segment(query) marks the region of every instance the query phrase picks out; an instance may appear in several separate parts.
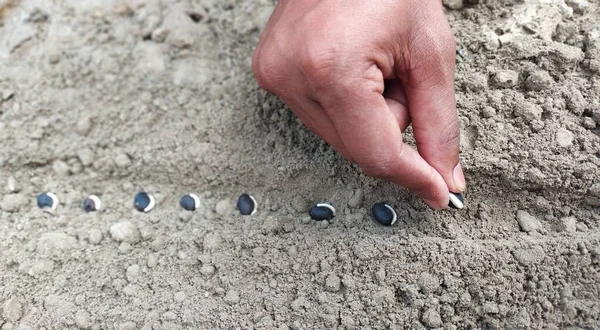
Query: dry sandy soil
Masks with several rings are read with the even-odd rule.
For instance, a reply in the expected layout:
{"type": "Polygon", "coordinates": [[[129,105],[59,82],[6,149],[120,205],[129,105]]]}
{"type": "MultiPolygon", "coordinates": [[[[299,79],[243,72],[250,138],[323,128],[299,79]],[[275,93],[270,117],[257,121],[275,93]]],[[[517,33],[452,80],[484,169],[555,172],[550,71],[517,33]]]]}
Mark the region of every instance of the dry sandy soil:
{"type": "Polygon", "coordinates": [[[600,10],[598,0],[457,0],[444,2],[457,40],[457,101],[462,127],[462,157],[469,184],[466,210],[435,212],[401,188],[366,177],[305,129],[277,98],[259,90],[251,75],[250,56],[274,4],[269,0],[157,0],[89,1],[0,0],[0,329],[7,329],[382,329],[600,329],[600,10]],[[400,219],[394,227],[381,227],[369,218],[370,205],[383,200],[395,205],[400,219]],[[314,222],[306,216],[310,204],[329,200],[339,211],[331,222],[314,222]],[[251,192],[260,203],[257,215],[242,218],[235,210],[234,202],[241,192],[251,192]],[[156,195],[158,206],[146,215],[132,210],[133,195],[143,189],[156,195]],[[41,191],[52,191],[62,200],[56,214],[44,213],[35,206],[35,196],[41,191]],[[178,199],[185,192],[195,192],[201,197],[202,209],[192,213],[179,210],[178,199]],[[89,192],[102,196],[103,211],[85,215],[79,203],[89,192]]]}

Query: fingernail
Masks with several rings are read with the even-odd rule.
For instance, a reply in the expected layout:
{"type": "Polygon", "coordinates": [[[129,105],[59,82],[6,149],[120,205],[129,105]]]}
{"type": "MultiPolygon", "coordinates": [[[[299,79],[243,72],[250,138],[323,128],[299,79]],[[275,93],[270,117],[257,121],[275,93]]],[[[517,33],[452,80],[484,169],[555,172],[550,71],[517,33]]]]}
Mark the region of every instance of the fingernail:
{"type": "Polygon", "coordinates": [[[457,192],[462,192],[466,190],[466,183],[464,174],[460,164],[461,163],[457,164],[453,171],[453,178],[455,186],[459,191],[457,192]]]}

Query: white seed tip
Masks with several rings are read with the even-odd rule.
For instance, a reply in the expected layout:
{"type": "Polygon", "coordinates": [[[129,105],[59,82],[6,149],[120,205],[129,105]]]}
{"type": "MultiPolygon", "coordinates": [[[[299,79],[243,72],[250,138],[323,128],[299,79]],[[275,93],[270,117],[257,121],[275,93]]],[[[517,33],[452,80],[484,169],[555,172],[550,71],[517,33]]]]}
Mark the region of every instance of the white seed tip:
{"type": "Polygon", "coordinates": [[[144,209],[145,214],[146,213],[150,211],[154,208],[156,204],[155,202],[155,198],[151,194],[147,193],[148,197],[149,197],[150,201],[149,205],[144,209]]]}
{"type": "Polygon", "coordinates": [[[456,196],[454,194],[450,193],[449,195],[450,201],[455,207],[459,209],[463,209],[464,207],[464,203],[460,201],[460,199],[456,196]]]}
{"type": "Polygon", "coordinates": [[[336,211],[336,210],[332,205],[325,203],[320,203],[315,206],[320,207],[324,207],[329,208],[332,212],[335,217],[336,211]]]}
{"type": "Polygon", "coordinates": [[[51,208],[52,210],[56,210],[57,206],[58,208],[59,202],[58,197],[54,194],[50,192],[48,192],[45,194],[51,198],[53,202],[51,208]]]}
{"type": "Polygon", "coordinates": [[[393,214],[393,218],[391,222],[391,225],[395,224],[395,223],[397,220],[397,214],[394,209],[390,206],[386,204],[385,203],[385,207],[389,209],[392,213],[393,214]]]}
{"type": "Polygon", "coordinates": [[[253,202],[254,204],[254,208],[250,215],[254,215],[257,211],[258,206],[257,202],[253,196],[248,194],[248,195],[253,202]]]}
{"type": "Polygon", "coordinates": [[[198,208],[200,205],[200,201],[199,197],[195,194],[191,193],[187,194],[194,200],[195,204],[195,208],[198,208]]]}
{"type": "Polygon", "coordinates": [[[101,208],[102,203],[99,197],[95,195],[91,195],[87,197],[90,199],[94,202],[94,203],[96,211],[100,210],[101,208]]]}

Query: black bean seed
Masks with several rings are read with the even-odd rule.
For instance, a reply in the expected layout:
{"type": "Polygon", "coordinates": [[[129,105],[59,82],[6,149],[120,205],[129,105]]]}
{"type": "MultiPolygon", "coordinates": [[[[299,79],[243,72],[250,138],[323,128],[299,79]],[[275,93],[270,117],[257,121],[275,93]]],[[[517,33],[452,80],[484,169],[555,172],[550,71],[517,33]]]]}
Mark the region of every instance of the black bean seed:
{"type": "Polygon", "coordinates": [[[57,207],[59,203],[58,198],[53,193],[47,192],[43,192],[37,196],[37,204],[39,208],[44,209],[50,209],[55,210],[57,207]]]}
{"type": "Polygon", "coordinates": [[[89,195],[83,202],[83,209],[87,212],[91,212],[100,210],[101,206],[101,202],[99,198],[95,195],[89,195]]]}
{"type": "Polygon", "coordinates": [[[155,204],[155,200],[153,196],[152,195],[145,192],[141,192],[137,194],[136,194],[134,198],[134,206],[138,211],[147,213],[148,212],[154,208],[155,204]]]}
{"type": "Polygon", "coordinates": [[[237,208],[242,215],[252,215],[256,213],[257,209],[257,203],[255,199],[250,195],[246,193],[243,193],[238,199],[237,204],[237,208]]]}
{"type": "Polygon", "coordinates": [[[184,209],[189,211],[193,211],[197,209],[199,206],[200,202],[198,196],[194,194],[189,194],[182,196],[180,200],[180,206],[184,209]]]}
{"type": "Polygon", "coordinates": [[[385,226],[390,226],[395,223],[397,219],[397,215],[394,209],[389,205],[385,203],[375,203],[372,208],[372,216],[374,220],[381,224],[385,226]]]}
{"type": "Polygon", "coordinates": [[[312,219],[317,221],[330,220],[334,218],[335,216],[335,208],[332,206],[328,204],[324,203],[321,203],[314,206],[309,210],[309,214],[312,219]]]}

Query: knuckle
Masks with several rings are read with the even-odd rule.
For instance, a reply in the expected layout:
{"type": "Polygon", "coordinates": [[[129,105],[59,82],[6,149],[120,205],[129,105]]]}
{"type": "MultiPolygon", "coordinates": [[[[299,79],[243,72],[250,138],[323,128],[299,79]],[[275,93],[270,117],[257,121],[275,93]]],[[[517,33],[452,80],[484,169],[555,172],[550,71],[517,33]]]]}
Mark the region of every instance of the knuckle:
{"type": "Polygon", "coordinates": [[[445,26],[441,27],[431,27],[430,26],[421,28],[418,32],[418,37],[415,38],[417,45],[416,49],[421,52],[430,54],[430,58],[432,57],[437,59],[442,58],[446,59],[450,56],[453,60],[455,56],[455,40],[452,32],[449,27],[445,26]]]}
{"type": "Polygon", "coordinates": [[[443,138],[442,143],[448,148],[453,151],[456,149],[457,150],[460,143],[460,127],[459,123],[455,120],[448,120],[442,133],[443,138]]]}
{"type": "Polygon", "coordinates": [[[318,45],[306,47],[299,57],[298,63],[300,68],[317,98],[322,97],[326,99],[345,97],[355,94],[358,90],[363,91],[382,90],[383,88],[380,77],[372,70],[368,70],[364,71],[360,69],[362,63],[360,58],[356,56],[356,52],[349,51],[344,45],[338,45],[334,44],[328,45],[318,44],[318,45]]]}
{"type": "Polygon", "coordinates": [[[276,90],[280,82],[282,74],[280,61],[276,55],[271,52],[266,52],[261,49],[257,49],[253,55],[252,64],[252,68],[254,76],[259,86],[264,89],[272,92],[276,90]]]}
{"type": "Polygon", "coordinates": [[[445,81],[453,78],[456,53],[456,46],[454,37],[449,27],[445,26],[440,28],[422,27],[413,37],[411,43],[411,48],[412,58],[416,60],[415,67],[425,69],[431,72],[436,72],[440,79],[445,81]]]}
{"type": "Polygon", "coordinates": [[[319,43],[319,44],[306,47],[299,57],[299,65],[306,77],[317,83],[327,83],[335,77],[338,71],[337,69],[339,61],[339,58],[343,52],[339,47],[332,45],[326,46],[319,43]]]}

